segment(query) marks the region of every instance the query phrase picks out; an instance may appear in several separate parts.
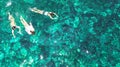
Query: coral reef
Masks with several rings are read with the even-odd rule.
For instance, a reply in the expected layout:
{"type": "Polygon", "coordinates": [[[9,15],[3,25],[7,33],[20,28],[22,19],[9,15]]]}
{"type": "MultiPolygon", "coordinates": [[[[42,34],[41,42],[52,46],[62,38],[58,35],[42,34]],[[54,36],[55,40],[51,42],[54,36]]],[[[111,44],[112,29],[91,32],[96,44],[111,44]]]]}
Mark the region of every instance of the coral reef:
{"type": "Polygon", "coordinates": [[[53,67],[120,67],[120,0],[0,0],[0,27],[1,25],[0,32],[0,67],[53,67]],[[15,33],[16,37],[14,39],[11,33],[10,22],[8,19],[8,15],[7,12],[9,12],[14,16],[16,23],[16,24],[20,26],[23,33],[22,35],[15,33]],[[51,20],[50,18],[30,11],[29,8],[34,8],[32,7],[36,7],[42,10],[48,11],[52,11],[58,14],[59,18],[56,20],[51,20]],[[19,19],[20,15],[22,15],[26,21],[31,22],[33,25],[35,29],[35,35],[28,35],[24,30],[24,28],[19,19]]]}

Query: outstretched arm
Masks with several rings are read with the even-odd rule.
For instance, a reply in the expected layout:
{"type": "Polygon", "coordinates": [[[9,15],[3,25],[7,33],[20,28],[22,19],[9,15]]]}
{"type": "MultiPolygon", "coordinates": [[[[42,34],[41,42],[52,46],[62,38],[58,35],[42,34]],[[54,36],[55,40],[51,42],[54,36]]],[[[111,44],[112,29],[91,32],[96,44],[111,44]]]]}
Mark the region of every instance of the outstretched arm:
{"type": "Polygon", "coordinates": [[[29,25],[33,27],[32,23],[30,21],[29,25]]]}
{"type": "Polygon", "coordinates": [[[29,25],[27,23],[22,16],[20,16],[20,20],[21,22],[24,26],[24,27],[29,25]]]}

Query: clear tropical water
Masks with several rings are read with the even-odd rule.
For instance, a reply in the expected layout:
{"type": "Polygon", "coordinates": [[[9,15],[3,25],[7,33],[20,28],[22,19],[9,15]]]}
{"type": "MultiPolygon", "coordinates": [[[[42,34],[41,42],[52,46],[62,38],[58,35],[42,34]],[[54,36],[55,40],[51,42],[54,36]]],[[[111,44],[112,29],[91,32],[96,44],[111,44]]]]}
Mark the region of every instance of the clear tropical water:
{"type": "Polygon", "coordinates": [[[0,67],[120,67],[120,0],[0,0],[0,67]],[[10,12],[12,16],[14,16],[16,24],[20,26],[22,31],[22,35],[15,33],[16,37],[17,38],[13,38],[10,25],[10,21],[8,20],[8,16],[7,12],[10,12]],[[32,12],[28,9],[33,7],[36,7],[42,10],[54,12],[58,14],[59,18],[56,20],[51,20],[49,17],[35,13],[32,12]],[[25,31],[24,27],[21,23],[19,17],[20,19],[20,15],[24,17],[29,24],[30,21],[33,25],[35,29],[35,35],[28,35],[25,31]]]}

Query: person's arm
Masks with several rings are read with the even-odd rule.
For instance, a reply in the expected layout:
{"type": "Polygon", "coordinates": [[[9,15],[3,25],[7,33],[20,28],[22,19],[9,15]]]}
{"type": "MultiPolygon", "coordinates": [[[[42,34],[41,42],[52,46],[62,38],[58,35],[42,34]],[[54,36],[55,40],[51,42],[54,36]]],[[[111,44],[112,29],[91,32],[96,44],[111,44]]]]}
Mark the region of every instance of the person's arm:
{"type": "Polygon", "coordinates": [[[33,27],[32,23],[30,21],[29,25],[33,27]]]}
{"type": "Polygon", "coordinates": [[[29,25],[27,23],[22,16],[20,16],[20,20],[21,22],[24,26],[24,27],[29,25]]]}

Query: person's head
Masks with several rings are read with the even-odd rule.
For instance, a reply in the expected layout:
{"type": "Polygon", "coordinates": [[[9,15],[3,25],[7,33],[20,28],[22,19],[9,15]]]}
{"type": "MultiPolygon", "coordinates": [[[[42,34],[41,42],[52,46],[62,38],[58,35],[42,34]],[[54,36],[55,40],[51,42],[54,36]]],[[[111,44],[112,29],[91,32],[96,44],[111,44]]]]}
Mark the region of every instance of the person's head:
{"type": "Polygon", "coordinates": [[[33,36],[35,33],[35,31],[30,31],[30,32],[33,36]]]}
{"type": "Polygon", "coordinates": [[[34,35],[35,34],[35,30],[33,26],[32,27],[32,23],[29,24],[31,25],[24,27],[27,29],[25,29],[28,34],[30,35],[34,35]]]}
{"type": "Polygon", "coordinates": [[[52,19],[57,19],[58,17],[59,16],[55,13],[51,12],[49,12],[49,17],[52,19]]]}
{"type": "Polygon", "coordinates": [[[55,14],[52,12],[48,13],[52,16],[55,14]]]}

